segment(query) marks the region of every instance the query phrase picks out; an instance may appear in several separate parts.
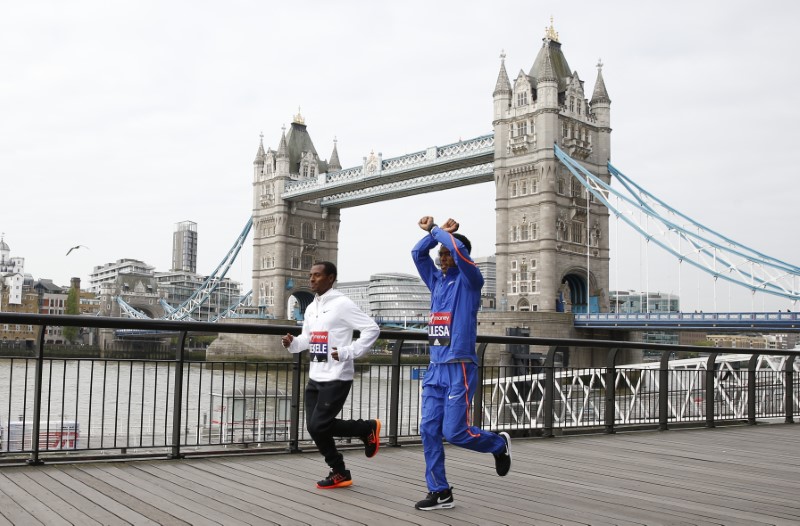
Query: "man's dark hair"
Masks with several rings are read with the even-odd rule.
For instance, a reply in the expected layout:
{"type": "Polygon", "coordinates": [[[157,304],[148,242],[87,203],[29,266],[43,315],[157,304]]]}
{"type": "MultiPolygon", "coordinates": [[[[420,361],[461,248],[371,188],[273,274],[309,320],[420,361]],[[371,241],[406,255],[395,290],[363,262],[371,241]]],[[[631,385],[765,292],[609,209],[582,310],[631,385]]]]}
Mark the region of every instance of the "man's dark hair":
{"type": "Polygon", "coordinates": [[[315,263],[314,262],[314,266],[321,265],[324,267],[324,271],[325,275],[333,275],[335,279],[337,276],[337,269],[334,263],[327,261],[320,261],[315,263]]]}
{"type": "Polygon", "coordinates": [[[458,233],[454,233],[453,236],[464,244],[468,252],[471,254],[471,244],[467,237],[463,235],[458,233]]]}

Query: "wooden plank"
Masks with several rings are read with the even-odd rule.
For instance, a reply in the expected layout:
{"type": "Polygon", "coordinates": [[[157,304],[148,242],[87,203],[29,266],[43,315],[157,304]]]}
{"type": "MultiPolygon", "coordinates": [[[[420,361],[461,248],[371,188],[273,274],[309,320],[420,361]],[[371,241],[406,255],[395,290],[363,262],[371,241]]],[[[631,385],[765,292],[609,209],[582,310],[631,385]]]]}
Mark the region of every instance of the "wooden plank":
{"type": "Polygon", "coordinates": [[[77,466],[46,466],[50,474],[66,485],[74,488],[82,494],[110,512],[133,524],[146,524],[150,525],[167,524],[188,524],[175,518],[148,504],[86,473],[77,466]]]}
{"type": "Polygon", "coordinates": [[[246,525],[247,523],[236,520],[207,506],[202,506],[173,494],[163,496],[153,488],[136,478],[133,466],[122,466],[109,463],[104,464],[97,463],[83,466],[82,471],[129,495],[158,509],[163,513],[180,520],[196,525],[230,524],[238,526],[246,525]]]}
{"type": "Polygon", "coordinates": [[[485,524],[682,524],[719,525],[800,524],[800,459],[795,453],[800,433],[800,425],[760,425],[663,432],[644,432],[556,437],[552,439],[515,439],[512,443],[514,462],[508,477],[495,476],[492,456],[446,445],[448,478],[454,487],[456,508],[422,513],[412,505],[425,495],[423,454],[420,446],[384,447],[374,459],[366,459],[361,448],[343,452],[355,482],[349,489],[318,490],[314,483],[328,471],[318,453],[192,458],[179,461],[149,461],[13,467],[0,467],[0,524],[86,523],[121,524],[263,524],[269,522],[298,525],[415,523],[423,526],[485,524]]]}
{"type": "MultiPolygon", "coordinates": [[[[37,470],[26,470],[29,472],[24,474],[25,476],[15,478],[16,486],[30,496],[35,498],[42,503],[64,520],[68,524],[92,525],[100,523],[91,518],[77,507],[51,491],[44,485],[38,483],[31,476],[37,470]]],[[[41,520],[47,523],[52,521],[41,520]]],[[[38,514],[34,513],[38,519],[38,514]]]]}
{"type": "Polygon", "coordinates": [[[251,524],[260,523],[283,524],[289,526],[301,526],[307,524],[296,520],[286,515],[276,517],[274,512],[241,499],[235,493],[227,493],[213,480],[209,478],[206,484],[199,483],[188,478],[188,470],[182,470],[179,476],[175,477],[161,470],[152,463],[138,463],[133,467],[137,470],[139,478],[159,489],[159,493],[165,492],[185,498],[210,507],[235,519],[251,524]]]}
{"type": "Polygon", "coordinates": [[[0,513],[6,521],[14,524],[37,525],[43,524],[38,520],[23,507],[19,504],[10,496],[6,492],[6,483],[0,487],[0,513]]]}
{"type": "Polygon", "coordinates": [[[220,497],[239,503],[243,508],[255,514],[261,513],[262,517],[282,524],[296,521],[301,524],[326,525],[344,523],[331,521],[325,513],[311,514],[301,505],[291,500],[257,488],[246,476],[242,476],[239,470],[222,466],[209,459],[204,461],[153,463],[142,469],[157,470],[166,476],[179,478],[192,486],[197,485],[219,493],[220,497]]]}
{"type": "MultiPolygon", "coordinates": [[[[39,486],[33,487],[35,493],[31,494],[23,487],[16,483],[12,483],[4,474],[0,473],[0,485],[3,489],[3,493],[9,498],[13,500],[17,505],[31,515],[33,519],[47,525],[69,525],[70,523],[51,509],[47,503],[50,493],[39,486]]],[[[16,480],[25,480],[28,478],[23,474],[16,480]]]]}

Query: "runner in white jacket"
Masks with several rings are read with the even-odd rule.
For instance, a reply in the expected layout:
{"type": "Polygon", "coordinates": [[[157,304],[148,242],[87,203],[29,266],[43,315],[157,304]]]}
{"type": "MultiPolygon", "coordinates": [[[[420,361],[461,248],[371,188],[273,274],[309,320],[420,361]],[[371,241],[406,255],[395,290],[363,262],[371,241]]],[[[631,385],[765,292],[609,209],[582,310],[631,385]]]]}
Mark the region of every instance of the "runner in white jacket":
{"type": "Polygon", "coordinates": [[[359,437],[365,444],[365,455],[371,458],[377,453],[380,443],[381,420],[343,420],[336,418],[341,411],[352,386],[354,371],[353,360],[365,354],[377,340],[380,331],[376,323],[358,308],[353,301],[332,287],[337,275],[335,264],[328,262],[321,262],[312,266],[309,277],[310,288],[315,294],[314,300],[305,311],[302,332],[298,337],[288,334],[282,338],[283,346],[294,354],[308,349],[310,354],[309,380],[305,392],[305,409],[307,429],[330,468],[328,477],[318,482],[317,487],[323,489],[344,487],[352,485],[351,475],[336,447],[334,437],[359,437]],[[360,338],[353,341],[353,330],[360,330],[360,338]]]}

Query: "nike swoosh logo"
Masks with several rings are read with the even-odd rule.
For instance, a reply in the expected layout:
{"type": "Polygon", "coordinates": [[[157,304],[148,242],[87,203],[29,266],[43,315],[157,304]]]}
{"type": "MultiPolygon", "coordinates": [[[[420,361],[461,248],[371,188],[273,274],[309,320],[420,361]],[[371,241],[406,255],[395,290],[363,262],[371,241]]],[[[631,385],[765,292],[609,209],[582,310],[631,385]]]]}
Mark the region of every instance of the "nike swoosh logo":
{"type": "Polygon", "coordinates": [[[462,395],[456,395],[454,396],[448,396],[448,399],[452,400],[453,399],[458,398],[462,395]]]}
{"type": "Polygon", "coordinates": [[[438,497],[437,501],[439,501],[436,503],[443,503],[449,500],[446,498],[438,497]]]}

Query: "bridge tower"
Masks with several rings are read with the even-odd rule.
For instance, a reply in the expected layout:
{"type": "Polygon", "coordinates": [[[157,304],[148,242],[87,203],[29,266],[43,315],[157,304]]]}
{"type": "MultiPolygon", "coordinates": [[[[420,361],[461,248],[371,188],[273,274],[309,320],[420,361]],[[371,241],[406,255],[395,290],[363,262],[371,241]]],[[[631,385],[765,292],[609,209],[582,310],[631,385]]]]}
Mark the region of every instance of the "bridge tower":
{"type": "Polygon", "coordinates": [[[513,311],[582,312],[607,310],[609,281],[608,210],[593,198],[582,186],[554,156],[553,145],[557,144],[591,171],[609,182],[607,162],[610,158],[610,102],[602,76],[602,64],[598,64],[598,72],[591,100],[585,98],[583,81],[569,67],[551,21],[530,72],[520,71],[512,84],[505,68],[505,54],[501,55],[501,66],[493,95],[494,109],[496,208],[496,253],[497,305],[499,310],[513,311]]]}
{"type": "Polygon", "coordinates": [[[291,202],[281,199],[285,184],[290,181],[317,177],[327,172],[341,169],[335,143],[330,161],[321,160],[308,133],[304,118],[297,112],[288,131],[283,130],[277,150],[264,149],[262,136],[254,162],[253,201],[253,296],[261,314],[279,319],[288,319],[302,313],[313,298],[308,285],[308,272],[314,262],[325,260],[337,262],[340,209],[319,206],[319,201],[291,202]],[[292,313],[288,312],[287,303],[293,295],[297,301],[297,309],[292,313]]]}

